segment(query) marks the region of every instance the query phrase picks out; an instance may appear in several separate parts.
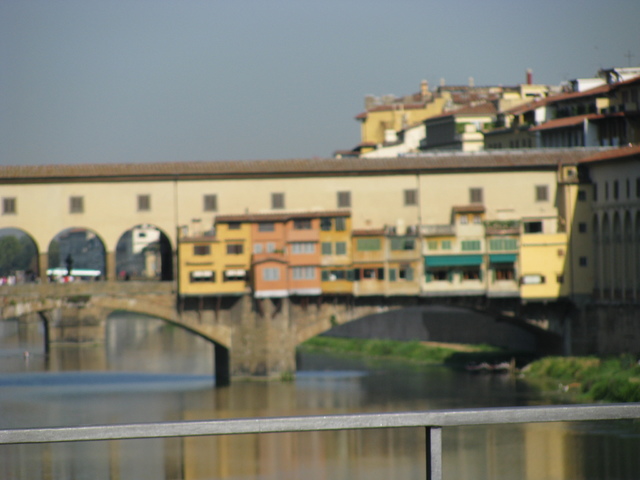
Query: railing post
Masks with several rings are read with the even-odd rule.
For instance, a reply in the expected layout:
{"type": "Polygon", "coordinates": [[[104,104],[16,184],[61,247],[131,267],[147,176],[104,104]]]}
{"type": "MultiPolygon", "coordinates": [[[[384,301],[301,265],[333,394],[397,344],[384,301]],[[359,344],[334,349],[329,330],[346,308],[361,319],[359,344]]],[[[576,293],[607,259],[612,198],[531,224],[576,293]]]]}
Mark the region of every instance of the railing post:
{"type": "Polygon", "coordinates": [[[442,480],[442,427],[426,427],[426,476],[427,480],[442,480]]]}

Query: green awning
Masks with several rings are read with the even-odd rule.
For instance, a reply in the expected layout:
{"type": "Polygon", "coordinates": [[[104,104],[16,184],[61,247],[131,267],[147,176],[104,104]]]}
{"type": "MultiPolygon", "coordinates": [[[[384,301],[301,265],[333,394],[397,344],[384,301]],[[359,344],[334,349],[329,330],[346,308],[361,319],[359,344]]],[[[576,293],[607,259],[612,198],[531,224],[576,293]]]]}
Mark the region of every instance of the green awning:
{"type": "Polygon", "coordinates": [[[491,254],[489,257],[490,263],[515,263],[517,259],[517,254],[491,254]]]}
{"type": "Polygon", "coordinates": [[[438,256],[425,256],[425,266],[429,268],[438,267],[468,266],[474,266],[481,265],[483,260],[483,255],[440,255],[438,256]]]}

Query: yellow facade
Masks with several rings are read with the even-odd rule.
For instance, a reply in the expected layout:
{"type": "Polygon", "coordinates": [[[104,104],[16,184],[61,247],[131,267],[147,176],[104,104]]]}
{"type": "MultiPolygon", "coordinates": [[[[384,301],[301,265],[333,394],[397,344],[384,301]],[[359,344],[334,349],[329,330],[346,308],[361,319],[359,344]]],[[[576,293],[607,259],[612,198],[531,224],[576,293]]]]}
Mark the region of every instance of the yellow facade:
{"type": "Polygon", "coordinates": [[[564,286],[568,270],[567,265],[567,233],[556,233],[554,234],[523,234],[520,239],[521,243],[519,256],[520,260],[521,281],[520,291],[522,299],[553,299],[561,296],[564,286]]]}
{"type": "Polygon", "coordinates": [[[370,144],[376,145],[384,143],[385,139],[385,132],[389,130],[396,132],[401,130],[409,126],[417,124],[430,117],[441,114],[446,103],[450,96],[446,91],[442,96],[434,98],[433,100],[424,104],[407,106],[401,104],[397,104],[371,109],[362,115],[361,132],[361,143],[365,145],[370,144]]]}
{"type": "Polygon", "coordinates": [[[323,293],[332,294],[351,294],[353,290],[353,276],[351,266],[352,261],[351,226],[351,217],[346,215],[332,218],[322,218],[319,239],[321,251],[321,289],[323,293]]]}

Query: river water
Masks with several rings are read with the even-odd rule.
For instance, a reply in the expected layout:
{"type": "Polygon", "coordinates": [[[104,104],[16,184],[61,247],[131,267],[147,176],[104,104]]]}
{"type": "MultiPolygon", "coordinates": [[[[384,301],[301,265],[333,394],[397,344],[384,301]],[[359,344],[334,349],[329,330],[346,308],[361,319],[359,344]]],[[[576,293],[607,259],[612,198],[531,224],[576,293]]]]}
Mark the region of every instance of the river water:
{"type": "MultiPolygon", "coordinates": [[[[295,382],[235,381],[228,387],[216,389],[213,382],[213,347],[206,341],[162,321],[118,313],[108,320],[106,346],[55,347],[45,356],[42,333],[37,323],[0,322],[0,428],[90,425],[227,418],[356,413],[546,404],[551,401],[509,375],[474,375],[438,366],[418,366],[401,362],[372,361],[322,354],[300,354],[295,382]]],[[[374,430],[163,439],[0,446],[0,479],[156,480],[261,479],[425,479],[425,430],[409,428],[374,430]]],[[[557,480],[640,479],[640,424],[632,422],[584,423],[445,428],[443,432],[443,479],[557,480]]]]}

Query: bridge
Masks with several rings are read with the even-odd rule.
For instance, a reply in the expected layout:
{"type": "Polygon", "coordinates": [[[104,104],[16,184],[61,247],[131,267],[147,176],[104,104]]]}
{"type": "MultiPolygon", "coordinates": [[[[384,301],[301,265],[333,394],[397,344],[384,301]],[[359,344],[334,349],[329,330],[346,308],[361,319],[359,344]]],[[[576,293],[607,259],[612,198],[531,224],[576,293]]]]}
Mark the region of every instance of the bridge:
{"type": "MultiPolygon", "coordinates": [[[[541,326],[518,318],[518,302],[487,303],[487,299],[473,298],[426,299],[417,297],[295,297],[272,299],[254,299],[249,295],[208,298],[207,303],[197,302],[187,304],[177,301],[176,283],[172,282],[123,282],[94,281],[66,283],[35,283],[1,287],[0,320],[35,315],[43,322],[46,344],[105,341],[107,316],[115,311],[126,311],[162,319],[213,342],[215,354],[215,374],[217,385],[227,384],[232,376],[272,376],[295,371],[295,347],[308,339],[332,329],[365,317],[407,308],[418,308],[445,302],[458,308],[463,307],[469,312],[481,312],[496,319],[486,339],[499,335],[498,329],[516,327],[535,337],[534,344],[538,351],[561,353],[561,332],[565,306],[557,304],[558,322],[541,326]]],[[[430,339],[461,342],[469,338],[450,336],[430,339]]],[[[438,336],[438,323],[444,323],[438,320],[427,328],[438,336]]],[[[467,325],[469,330],[478,329],[485,330],[488,325],[467,325]]]]}

